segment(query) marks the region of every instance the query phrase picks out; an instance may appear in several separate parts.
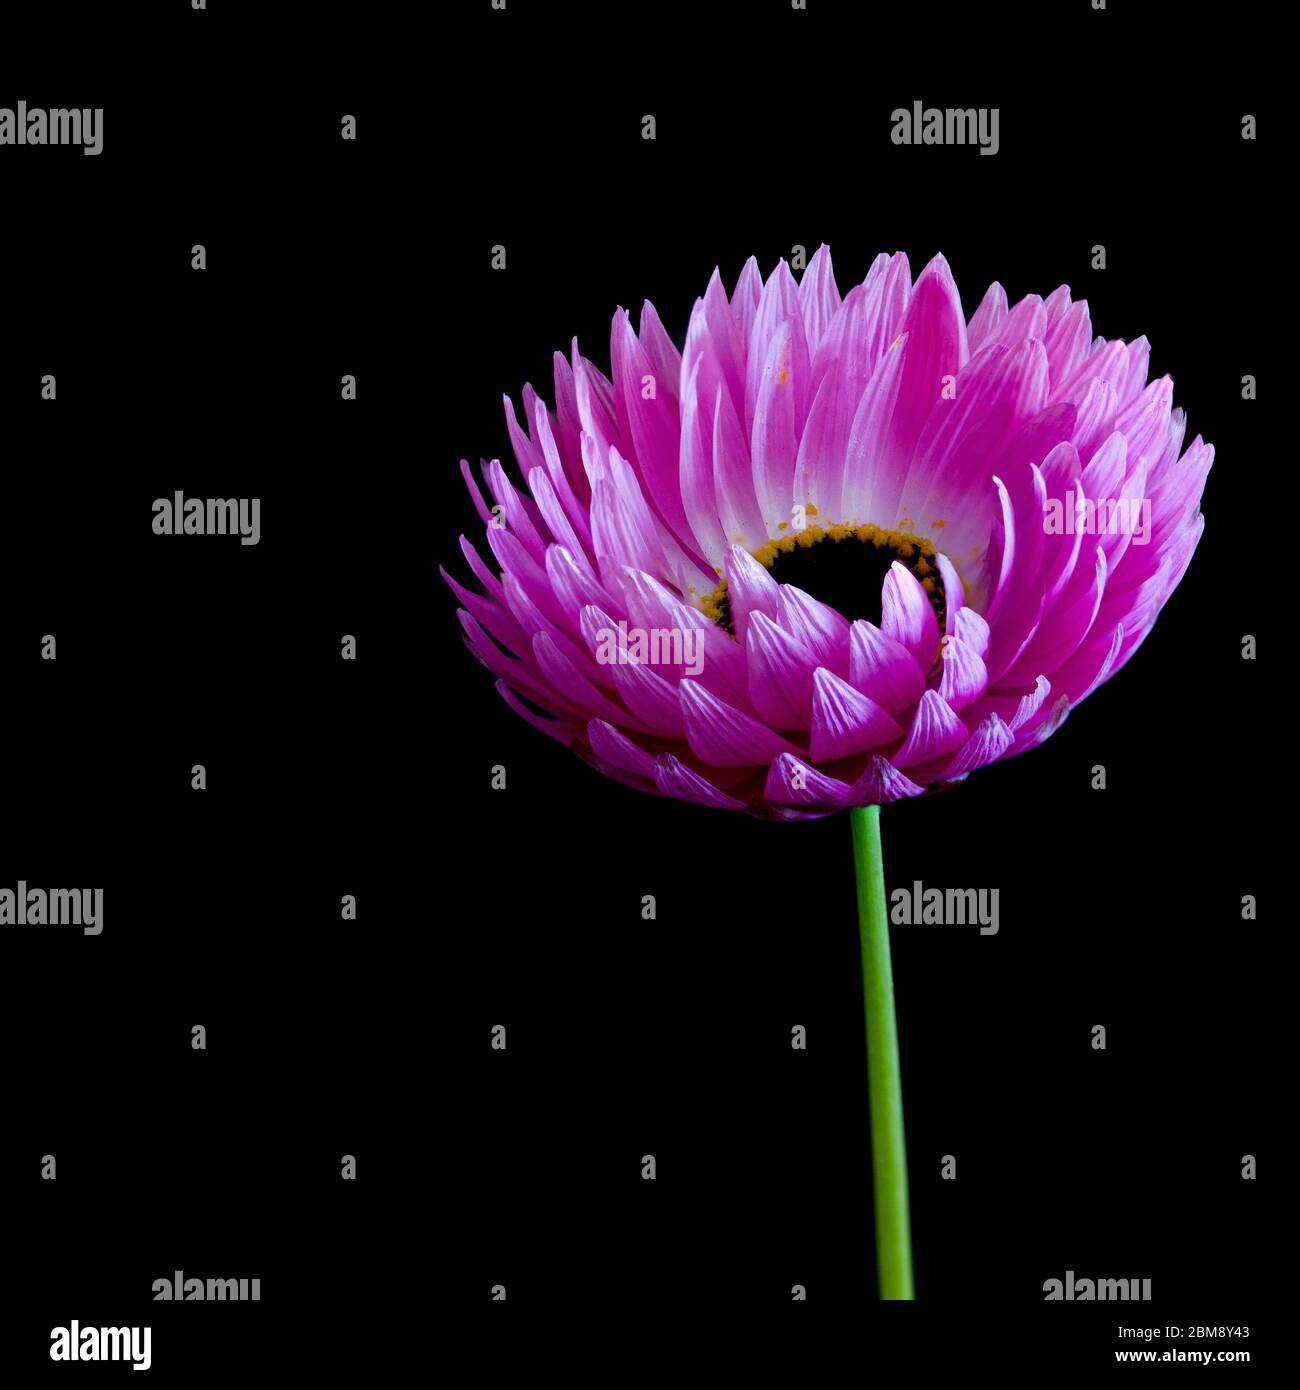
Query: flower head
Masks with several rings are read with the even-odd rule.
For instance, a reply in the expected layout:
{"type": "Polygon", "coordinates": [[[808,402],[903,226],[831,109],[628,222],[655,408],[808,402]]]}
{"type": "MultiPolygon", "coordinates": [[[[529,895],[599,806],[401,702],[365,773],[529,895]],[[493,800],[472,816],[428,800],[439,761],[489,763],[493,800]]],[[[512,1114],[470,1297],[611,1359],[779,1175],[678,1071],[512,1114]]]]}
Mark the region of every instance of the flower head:
{"type": "Polygon", "coordinates": [[[878,256],[863,282],[841,299],[824,246],[797,282],[783,260],[764,284],[752,258],[728,297],[716,270],[678,350],[648,302],[636,331],[622,308],[611,325],[612,381],[578,353],[555,355],[555,410],[524,386],[522,428],[508,398],[505,418],[524,488],[495,459],[482,467],[491,507],[462,462],[497,569],[461,538],[478,590],[444,575],[459,599],[466,640],[512,709],[611,777],[651,792],[786,820],[923,794],[1038,744],[1133,654],[1186,569],[1204,526],[1198,505],[1214,451],[1198,437],[1182,452],[1185,424],[1167,376],[1148,383],[1149,343],[1093,339],[1088,309],[1064,287],[1011,305],[996,282],[967,321],[946,260],[937,256],[913,282],[905,255],[878,256]]]}

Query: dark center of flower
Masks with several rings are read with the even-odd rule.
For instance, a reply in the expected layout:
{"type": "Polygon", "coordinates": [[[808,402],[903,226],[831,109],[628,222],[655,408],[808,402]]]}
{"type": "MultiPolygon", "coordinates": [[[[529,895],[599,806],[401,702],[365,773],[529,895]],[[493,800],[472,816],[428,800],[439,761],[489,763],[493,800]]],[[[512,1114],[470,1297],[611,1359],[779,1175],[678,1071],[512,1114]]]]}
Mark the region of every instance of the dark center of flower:
{"type": "MultiPolygon", "coordinates": [[[[873,524],[856,525],[812,526],[766,544],[754,554],[779,583],[791,584],[838,611],[847,620],[867,619],[878,626],[881,620],[881,589],[893,562],[901,562],[916,576],[935,610],[942,634],[945,620],[945,599],[941,576],[935,564],[936,550],[931,542],[901,531],[884,529],[873,524]]],[[[735,635],[726,580],[704,600],[704,611],[730,634],[735,635]]]]}

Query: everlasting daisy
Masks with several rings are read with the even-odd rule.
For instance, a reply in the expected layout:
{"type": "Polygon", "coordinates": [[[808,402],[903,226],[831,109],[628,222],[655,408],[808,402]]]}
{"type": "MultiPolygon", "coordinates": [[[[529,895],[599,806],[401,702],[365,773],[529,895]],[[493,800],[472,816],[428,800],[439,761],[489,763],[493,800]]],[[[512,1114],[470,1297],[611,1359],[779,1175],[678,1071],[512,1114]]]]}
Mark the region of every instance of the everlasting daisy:
{"type": "Polygon", "coordinates": [[[798,282],[782,261],[764,284],[750,259],[729,298],[716,272],[694,309],[680,354],[647,302],[637,334],[621,309],[612,324],[612,381],[577,352],[555,358],[555,410],[525,386],[522,428],[507,400],[507,424],[524,488],[495,459],[483,469],[494,512],[463,463],[496,569],[466,539],[461,542],[479,591],[453,581],[468,642],[511,708],[610,776],[653,793],[789,820],[919,795],[1037,745],[1136,651],[1189,562],[1203,525],[1198,503],[1214,451],[1198,437],[1183,453],[1184,419],[1167,376],[1147,383],[1148,345],[1093,338],[1087,305],[1064,288],[1010,306],[996,283],[967,322],[946,261],[937,256],[913,283],[905,255],[883,256],[842,300],[823,246],[798,282]]]}
{"type": "Polygon", "coordinates": [[[449,576],[468,643],[512,709],[610,777],[656,794],[787,821],[853,808],[868,1002],[869,1038],[878,1210],[897,1267],[880,1272],[888,1296],[910,1296],[896,1051],[876,810],[880,805],[952,785],[984,766],[1035,747],[1134,654],[1185,571],[1204,527],[1199,502],[1214,450],[1198,437],[1184,450],[1185,421],[1167,376],[1148,382],[1149,343],[1094,338],[1087,305],[1065,288],[1010,304],[995,282],[967,320],[946,261],[937,256],[914,281],[905,255],[878,256],[863,282],[841,296],[824,246],[798,281],[782,261],[764,283],[752,258],[728,296],[716,271],[693,310],[680,352],[647,302],[636,331],[621,308],[612,319],[609,378],[577,351],[555,357],[553,410],[525,385],[522,425],[508,399],[505,419],[521,477],[513,482],[497,459],[483,467],[486,496],[462,462],[495,566],[462,537],[476,590],[449,576]]]}

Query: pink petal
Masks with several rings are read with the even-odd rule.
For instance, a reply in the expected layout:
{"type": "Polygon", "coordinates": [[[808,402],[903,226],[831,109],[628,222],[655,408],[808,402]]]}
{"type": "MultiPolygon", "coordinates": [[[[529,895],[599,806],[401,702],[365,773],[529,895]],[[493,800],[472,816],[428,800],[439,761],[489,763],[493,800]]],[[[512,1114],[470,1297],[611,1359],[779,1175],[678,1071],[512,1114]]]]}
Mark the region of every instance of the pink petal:
{"type": "Polygon", "coordinates": [[[892,714],[897,714],[913,705],[921,696],[925,688],[924,674],[907,648],[885,634],[876,626],[862,619],[850,625],[850,684],[892,714]]]}
{"type": "MultiPolygon", "coordinates": [[[[804,366],[798,390],[807,393],[810,389],[810,359],[797,286],[786,262],[782,259],[764,286],[748,342],[746,389],[746,427],[752,433],[757,412],[760,384],[768,370],[773,341],[782,325],[789,325],[790,342],[786,352],[790,366],[804,366]]],[[[805,396],[799,422],[806,413],[807,400],[805,396]]]]}
{"type": "Polygon", "coordinates": [[[745,810],[745,803],[727,795],[670,754],[659,754],[655,764],[655,782],[661,793],[680,799],[719,809],[732,810],[745,810]]]}
{"type": "Polygon", "coordinates": [[[970,736],[969,731],[947,703],[936,691],[927,690],[921,698],[905,743],[894,755],[892,761],[899,769],[929,762],[943,754],[953,752],[964,744],[970,736]]]}
{"type": "Polygon", "coordinates": [[[882,614],[880,627],[884,634],[904,647],[912,656],[922,671],[928,671],[937,659],[939,650],[939,627],[936,614],[927,594],[913,573],[900,562],[894,561],[882,584],[882,614]]]}
{"type": "Polygon", "coordinates": [[[824,332],[840,307],[841,301],[833,272],[829,248],[823,244],[818,249],[802,275],[799,287],[799,299],[810,353],[814,352],[824,332]]]}
{"type": "MultiPolygon", "coordinates": [[[[542,733],[567,747],[579,737],[581,726],[579,722],[568,717],[552,718],[543,717],[527,706],[504,679],[498,678],[495,682],[495,687],[499,695],[512,711],[542,733]]],[[[527,698],[533,700],[531,693],[527,698]]]]}
{"type": "Polygon", "coordinates": [[[814,762],[830,762],[879,747],[903,737],[903,730],[882,707],[825,668],[815,670],[812,710],[810,756],[814,762]]]}
{"type": "Polygon", "coordinates": [[[730,304],[739,337],[747,353],[763,285],[762,278],[756,258],[751,256],[743,267],[732,295],[730,304]]]}
{"type": "Polygon", "coordinates": [[[1000,758],[1011,746],[1014,741],[1014,733],[997,714],[993,713],[982,721],[951,763],[939,775],[938,780],[944,780],[965,775],[1000,758]]]}
{"type": "Polygon", "coordinates": [[[602,720],[594,719],[587,724],[588,737],[593,751],[605,762],[630,774],[654,782],[655,759],[634,743],[615,727],[602,720]]]}
{"type": "Polygon", "coordinates": [[[770,802],[823,807],[829,810],[848,805],[853,790],[848,784],[820,772],[792,754],[783,753],[772,763],[766,781],[764,795],[770,802]]]}
{"type": "Polygon", "coordinates": [[[734,545],[727,554],[727,594],[732,624],[737,640],[742,644],[746,641],[749,617],[754,611],[761,611],[769,618],[777,620],[779,586],[768,569],[740,546],[734,545]]]}
{"type": "Polygon", "coordinates": [[[794,474],[800,435],[806,411],[801,398],[806,392],[810,370],[800,324],[792,317],[775,326],[756,384],[751,446],[755,492],[768,535],[780,535],[782,523],[788,528],[793,516],[793,495],[794,474]]]}
{"type": "Polygon", "coordinates": [[[809,652],[819,664],[827,667],[843,678],[848,676],[850,623],[834,609],[814,598],[794,585],[777,585],[777,615],[775,620],[809,652]]]}
{"type": "Polygon", "coordinates": [[[812,680],[816,662],[807,649],[760,611],[750,613],[746,642],[750,698],[759,717],[773,729],[803,730],[808,728],[811,714],[812,680]]]}
{"type": "Polygon", "coordinates": [[[692,750],[702,762],[718,767],[741,767],[764,764],[793,746],[758,721],[720,699],[695,680],[683,679],[678,686],[679,701],[687,740],[692,750]]]}
{"type": "Polygon", "coordinates": [[[715,398],[713,436],[713,468],[717,511],[724,536],[729,542],[759,548],[770,537],[756,495],[748,440],[742,431],[739,417],[723,387],[719,385],[715,398]]]}
{"type": "Polygon", "coordinates": [[[888,804],[899,800],[921,795],[925,789],[910,780],[889,761],[881,756],[877,755],[872,757],[851,790],[850,804],[855,806],[888,804]]]}
{"type": "Polygon", "coordinates": [[[999,341],[998,332],[1008,315],[1008,301],[1004,288],[996,281],[990,284],[979,306],[969,322],[967,331],[969,351],[973,356],[991,341],[999,341]]]}
{"type": "Polygon", "coordinates": [[[944,637],[942,651],[942,678],[937,691],[954,711],[961,710],[983,694],[988,684],[988,672],[982,659],[975,651],[954,635],[944,637]]]}
{"type": "Polygon", "coordinates": [[[952,631],[952,635],[959,639],[971,649],[982,659],[987,654],[990,638],[990,630],[987,621],[974,609],[967,607],[959,608],[956,613],[949,607],[949,626],[952,631]]]}

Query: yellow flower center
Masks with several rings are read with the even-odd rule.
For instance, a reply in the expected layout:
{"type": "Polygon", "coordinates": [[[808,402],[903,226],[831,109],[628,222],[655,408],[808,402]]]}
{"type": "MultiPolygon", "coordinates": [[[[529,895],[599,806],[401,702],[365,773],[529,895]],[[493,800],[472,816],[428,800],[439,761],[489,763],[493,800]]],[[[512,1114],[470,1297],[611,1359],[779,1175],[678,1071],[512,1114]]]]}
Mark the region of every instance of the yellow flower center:
{"type": "MultiPolygon", "coordinates": [[[[942,579],[935,564],[937,552],[930,541],[900,530],[887,529],[871,523],[833,525],[826,528],[813,524],[766,543],[752,554],[781,583],[792,584],[833,608],[850,621],[864,618],[879,625],[881,617],[881,586],[895,560],[910,568],[929,598],[943,632],[945,619],[945,600],[942,579]]],[[[702,602],[705,614],[735,636],[725,578],[702,602]]]]}

